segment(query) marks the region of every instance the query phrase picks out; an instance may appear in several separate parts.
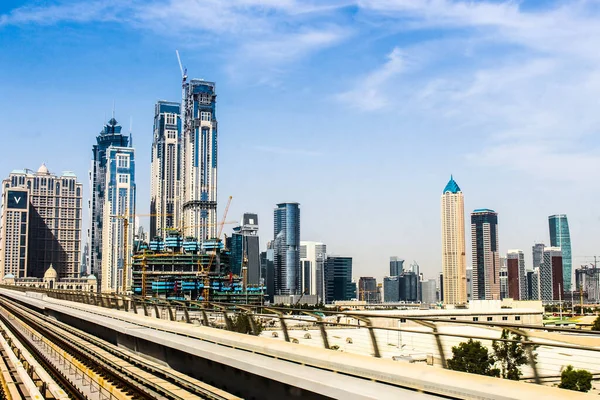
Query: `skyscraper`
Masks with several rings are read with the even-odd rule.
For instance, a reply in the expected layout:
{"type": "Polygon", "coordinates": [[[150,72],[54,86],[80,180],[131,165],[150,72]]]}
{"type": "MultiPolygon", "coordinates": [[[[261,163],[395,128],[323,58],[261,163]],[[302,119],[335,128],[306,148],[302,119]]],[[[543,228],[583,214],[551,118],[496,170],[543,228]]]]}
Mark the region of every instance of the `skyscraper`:
{"type": "Polygon", "coordinates": [[[428,305],[436,303],[436,279],[428,279],[430,280],[425,280],[421,282],[421,290],[422,296],[421,303],[428,305]]]}
{"type": "Polygon", "coordinates": [[[273,242],[269,241],[267,244],[267,249],[265,252],[261,252],[260,256],[261,268],[261,282],[265,285],[267,298],[270,302],[274,302],[274,296],[275,292],[274,287],[274,255],[273,242]]]}
{"type": "Polygon", "coordinates": [[[443,296],[445,304],[465,304],[467,300],[466,275],[465,238],[464,201],[462,191],[452,177],[444,189],[441,198],[442,251],[443,296]]]}
{"type": "Polygon", "coordinates": [[[395,303],[399,302],[400,298],[400,276],[391,276],[389,277],[384,277],[383,283],[384,297],[383,302],[390,302],[395,303]]]}
{"type": "Polygon", "coordinates": [[[300,241],[300,258],[302,273],[302,289],[305,294],[316,295],[320,301],[324,301],[324,261],[325,263],[327,249],[325,244],[319,242],[307,241],[300,241]]]}
{"type": "Polygon", "coordinates": [[[134,148],[111,146],[106,149],[106,171],[102,231],[102,259],[101,292],[122,292],[124,286],[127,291],[130,285],[131,268],[127,268],[127,274],[123,274],[125,266],[131,266],[131,256],[134,242],[135,226],[136,194],[134,148]]]}
{"type": "Polygon", "coordinates": [[[4,269],[3,275],[10,272],[17,277],[43,277],[45,271],[53,264],[59,278],[78,278],[80,269],[82,217],[82,186],[72,172],[65,172],[60,176],[51,174],[43,163],[36,173],[30,170],[13,170],[3,183],[2,237],[0,243],[0,268],[4,269]]]}
{"type": "Polygon", "coordinates": [[[247,273],[247,284],[252,285],[258,285],[260,282],[260,258],[258,228],[258,218],[257,214],[249,213],[243,213],[242,220],[240,226],[234,228],[233,234],[231,238],[231,254],[230,263],[232,273],[237,275],[242,276],[243,272],[243,267],[244,261],[246,261],[247,273]]]}
{"type": "Polygon", "coordinates": [[[399,276],[403,271],[403,265],[405,260],[401,259],[396,256],[392,256],[391,258],[390,256],[390,276],[399,276]]]}
{"type": "Polygon", "coordinates": [[[358,283],[358,296],[359,294],[358,300],[363,301],[370,303],[374,303],[379,302],[378,296],[377,285],[377,280],[373,277],[360,277],[358,283]]]}
{"type": "Polygon", "coordinates": [[[154,129],[151,157],[151,183],[150,222],[150,236],[152,240],[156,235],[164,237],[164,228],[181,228],[181,206],[180,187],[181,175],[180,171],[181,145],[181,132],[180,103],[158,101],[155,106],[154,129]]]}
{"type": "Polygon", "coordinates": [[[571,291],[572,267],[572,260],[570,236],[569,227],[567,217],[565,214],[556,214],[548,217],[549,222],[550,240],[550,245],[553,247],[560,247],[562,252],[564,291],[571,291]]]}
{"type": "Polygon", "coordinates": [[[541,300],[545,302],[550,302],[554,300],[559,300],[559,297],[564,299],[564,285],[562,273],[563,272],[562,257],[561,249],[557,247],[545,247],[543,254],[543,263],[539,270],[541,300]]]}
{"type": "Polygon", "coordinates": [[[352,257],[328,256],[325,263],[325,285],[326,289],[325,298],[328,304],[338,300],[351,300],[356,294],[356,284],[352,282],[352,257]]]}
{"type": "Polygon", "coordinates": [[[498,221],[497,214],[494,210],[488,209],[476,209],[471,214],[472,257],[473,271],[473,300],[500,300],[500,284],[499,280],[500,260],[498,248],[498,221]]]}
{"type": "Polygon", "coordinates": [[[276,295],[297,295],[302,294],[301,286],[300,255],[299,251],[300,245],[300,214],[299,203],[279,203],[274,211],[274,265],[275,273],[274,282],[276,295]]]}
{"type": "Polygon", "coordinates": [[[129,147],[129,138],[121,133],[122,128],[113,117],[104,127],[96,139],[97,143],[93,146],[92,150],[93,156],[90,174],[90,202],[89,206],[90,214],[90,226],[88,230],[88,242],[90,246],[89,260],[88,264],[91,274],[96,275],[99,283],[101,282],[102,262],[103,249],[102,240],[102,234],[104,218],[104,208],[106,191],[107,162],[106,151],[110,146],[121,147],[129,147]]]}
{"type": "Polygon", "coordinates": [[[516,249],[517,250],[509,250],[507,256],[508,284],[508,291],[509,297],[518,300],[526,300],[528,296],[527,285],[527,279],[525,269],[524,251],[516,249]]]}
{"type": "Polygon", "coordinates": [[[215,83],[197,79],[193,79],[188,82],[184,82],[183,105],[182,114],[183,124],[181,168],[182,178],[181,185],[184,235],[196,237],[200,242],[217,237],[217,139],[216,100],[215,83]]]}
{"type": "Polygon", "coordinates": [[[532,247],[533,269],[538,268],[543,264],[543,253],[545,246],[545,244],[541,243],[535,243],[532,247]]]}

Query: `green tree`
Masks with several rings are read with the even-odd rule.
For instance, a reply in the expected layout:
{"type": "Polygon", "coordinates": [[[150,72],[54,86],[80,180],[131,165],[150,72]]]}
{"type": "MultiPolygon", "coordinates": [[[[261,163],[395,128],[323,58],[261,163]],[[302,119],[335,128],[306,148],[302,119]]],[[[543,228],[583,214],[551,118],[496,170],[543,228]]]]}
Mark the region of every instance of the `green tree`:
{"type": "Polygon", "coordinates": [[[488,349],[478,341],[474,341],[470,338],[468,342],[461,342],[459,345],[452,348],[453,358],[447,361],[449,369],[483,375],[492,376],[499,376],[499,369],[493,368],[494,360],[488,353],[488,349]]]}
{"type": "MultiPolygon", "coordinates": [[[[252,317],[242,313],[235,316],[232,320],[233,330],[235,332],[249,334],[254,334],[251,323],[250,319],[252,317]]],[[[257,331],[257,336],[263,330],[263,326],[255,320],[254,320],[257,331]]]]}
{"type": "Polygon", "coordinates": [[[591,380],[592,382],[592,374],[586,370],[575,370],[572,365],[568,365],[561,373],[561,381],[559,385],[559,388],[582,392],[588,392],[592,387],[591,380]]]}
{"type": "Polygon", "coordinates": [[[518,341],[517,342],[493,341],[492,346],[494,353],[495,359],[500,368],[500,376],[503,378],[513,380],[518,380],[522,374],[520,370],[520,366],[526,364],[528,361],[524,347],[522,343],[518,343],[522,338],[520,334],[513,333],[506,329],[503,329],[501,339],[518,341]]]}
{"type": "Polygon", "coordinates": [[[598,316],[595,320],[593,324],[592,329],[594,331],[600,331],[600,316],[598,316]]]}

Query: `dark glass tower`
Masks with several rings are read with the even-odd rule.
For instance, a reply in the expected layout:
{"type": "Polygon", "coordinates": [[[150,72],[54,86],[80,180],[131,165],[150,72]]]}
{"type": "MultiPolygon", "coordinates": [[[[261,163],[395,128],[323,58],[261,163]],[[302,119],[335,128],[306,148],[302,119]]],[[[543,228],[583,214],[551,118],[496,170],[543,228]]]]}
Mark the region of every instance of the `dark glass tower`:
{"type": "Polygon", "coordinates": [[[276,295],[297,295],[301,294],[300,247],[300,214],[299,203],[279,203],[274,211],[274,267],[275,271],[274,282],[276,295]]]}
{"type": "Polygon", "coordinates": [[[350,257],[328,256],[325,263],[325,292],[326,303],[330,304],[335,301],[342,300],[351,300],[356,294],[356,286],[352,281],[352,258],[350,257]]]}
{"type": "Polygon", "coordinates": [[[472,298],[475,300],[500,300],[500,281],[499,277],[500,269],[500,260],[498,250],[498,220],[496,211],[488,209],[476,209],[471,214],[472,256],[473,272],[472,285],[472,298]]]}
{"type": "Polygon", "coordinates": [[[564,291],[571,291],[572,262],[571,245],[569,227],[567,217],[565,214],[558,214],[556,215],[552,215],[548,217],[549,222],[550,240],[552,247],[560,247],[562,252],[564,291]]]}

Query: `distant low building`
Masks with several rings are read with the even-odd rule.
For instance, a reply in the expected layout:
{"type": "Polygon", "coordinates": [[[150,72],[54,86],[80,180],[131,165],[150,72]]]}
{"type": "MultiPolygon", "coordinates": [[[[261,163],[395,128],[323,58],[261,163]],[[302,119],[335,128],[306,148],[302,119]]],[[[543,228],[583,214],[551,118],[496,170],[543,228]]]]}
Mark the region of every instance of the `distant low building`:
{"type": "Polygon", "coordinates": [[[95,292],[97,288],[97,279],[93,274],[86,277],[72,278],[65,278],[59,279],[57,272],[51,264],[50,266],[45,272],[43,278],[27,277],[19,278],[10,273],[5,275],[2,279],[2,285],[12,285],[22,287],[26,287],[46,289],[70,290],[88,292],[95,292]]]}
{"type": "Polygon", "coordinates": [[[436,303],[436,279],[430,279],[425,281],[420,282],[421,286],[422,303],[428,305],[436,303]]]}

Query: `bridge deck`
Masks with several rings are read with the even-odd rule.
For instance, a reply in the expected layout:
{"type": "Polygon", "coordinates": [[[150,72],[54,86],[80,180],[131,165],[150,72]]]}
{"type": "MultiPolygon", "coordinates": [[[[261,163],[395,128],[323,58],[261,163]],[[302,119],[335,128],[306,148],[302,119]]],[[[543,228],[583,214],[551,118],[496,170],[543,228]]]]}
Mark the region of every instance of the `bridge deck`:
{"type": "Polygon", "coordinates": [[[445,370],[428,366],[404,363],[329,350],[225,331],[217,329],[167,321],[121,311],[49,298],[28,297],[21,293],[0,288],[1,294],[50,312],[61,313],[133,337],[160,344],[172,350],[199,357],[246,372],[331,398],[360,399],[375,398],[379,399],[398,398],[418,399],[442,396],[457,398],[503,399],[530,398],[558,399],[587,397],[587,395],[544,386],[504,380],[445,370]]]}

